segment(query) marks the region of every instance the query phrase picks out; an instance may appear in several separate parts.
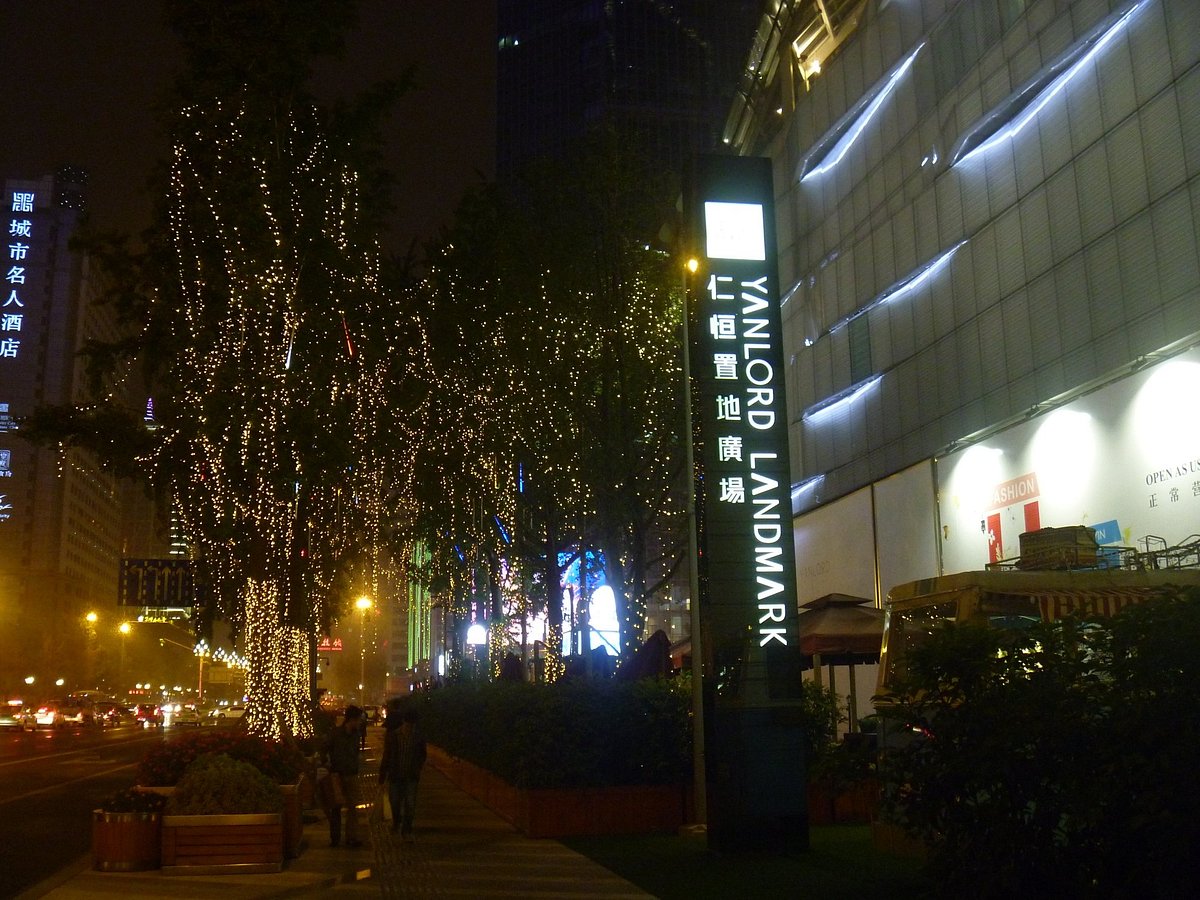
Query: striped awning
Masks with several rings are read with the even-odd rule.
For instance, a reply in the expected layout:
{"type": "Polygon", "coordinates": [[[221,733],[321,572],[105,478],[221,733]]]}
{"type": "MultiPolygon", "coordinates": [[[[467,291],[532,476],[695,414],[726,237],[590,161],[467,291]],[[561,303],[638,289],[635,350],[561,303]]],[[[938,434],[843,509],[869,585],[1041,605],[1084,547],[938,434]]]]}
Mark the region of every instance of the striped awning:
{"type": "Polygon", "coordinates": [[[1030,595],[1037,601],[1042,621],[1054,621],[1070,615],[1081,615],[1085,617],[1110,617],[1127,607],[1147,600],[1162,593],[1161,588],[1139,589],[1133,587],[1124,589],[1104,589],[1036,592],[1030,595]]]}

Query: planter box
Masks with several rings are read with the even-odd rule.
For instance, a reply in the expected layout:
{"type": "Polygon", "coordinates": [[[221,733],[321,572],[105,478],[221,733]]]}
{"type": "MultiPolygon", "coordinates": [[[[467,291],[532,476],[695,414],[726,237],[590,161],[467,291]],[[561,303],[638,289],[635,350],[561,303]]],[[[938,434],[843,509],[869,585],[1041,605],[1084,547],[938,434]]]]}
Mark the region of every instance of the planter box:
{"type": "Polygon", "coordinates": [[[908,835],[898,826],[889,822],[876,820],[871,825],[872,845],[878,851],[894,856],[916,860],[923,863],[928,861],[928,848],[920,841],[908,835]]]}
{"type": "Polygon", "coordinates": [[[265,873],[281,871],[284,857],[284,831],[283,816],[279,814],[256,815],[168,815],[162,817],[162,865],[164,873],[173,874],[265,873]]]}
{"type": "Polygon", "coordinates": [[[568,789],[519,789],[474,764],[450,756],[436,747],[429,747],[429,761],[467,793],[479,800],[530,837],[547,838],[625,834],[676,833],[685,821],[686,789],[681,785],[663,785],[568,789]]]}
{"type": "Polygon", "coordinates": [[[116,872],[140,871],[157,868],[160,864],[161,854],[161,814],[157,812],[106,812],[97,809],[93,811],[92,844],[93,868],[101,871],[116,872]]]}
{"type": "Polygon", "coordinates": [[[830,785],[819,781],[811,782],[808,787],[808,806],[809,824],[814,825],[851,824],[869,824],[875,819],[878,811],[880,790],[878,783],[873,780],[867,780],[837,789],[830,785]]]}
{"type": "Polygon", "coordinates": [[[283,841],[284,853],[287,858],[297,858],[301,853],[304,826],[302,816],[302,786],[306,779],[302,774],[299,782],[295,784],[283,784],[279,786],[284,800],[283,823],[283,841]]]}
{"type": "MultiPolygon", "coordinates": [[[[311,782],[303,773],[296,784],[283,784],[279,786],[284,801],[283,824],[283,844],[285,856],[290,859],[298,857],[304,848],[302,844],[304,825],[302,815],[306,785],[311,795],[311,782]]],[[[159,794],[170,798],[175,790],[175,786],[137,786],[137,790],[159,794]]]]}

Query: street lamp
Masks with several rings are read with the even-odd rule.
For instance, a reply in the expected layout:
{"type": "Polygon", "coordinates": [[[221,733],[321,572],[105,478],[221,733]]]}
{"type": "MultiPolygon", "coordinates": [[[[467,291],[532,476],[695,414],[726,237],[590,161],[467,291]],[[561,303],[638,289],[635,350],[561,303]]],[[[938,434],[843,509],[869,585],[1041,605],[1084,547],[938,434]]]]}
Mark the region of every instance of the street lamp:
{"type": "Polygon", "coordinates": [[[118,625],[118,631],[121,637],[120,647],[119,679],[122,686],[124,685],[125,671],[126,639],[130,633],[132,628],[130,622],[124,621],[118,625]]]}
{"type": "Polygon", "coordinates": [[[97,636],[97,631],[96,627],[99,617],[95,611],[89,611],[84,615],[85,647],[85,668],[88,682],[96,681],[97,659],[98,655],[97,636]]]}
{"type": "Polygon", "coordinates": [[[693,720],[693,806],[698,824],[707,825],[706,768],[704,734],[704,719],[698,565],[698,534],[695,487],[695,477],[691,404],[689,328],[690,316],[690,284],[687,275],[695,275],[701,266],[698,259],[691,257],[684,263],[687,274],[683,275],[684,298],[682,321],[682,361],[685,459],[688,526],[689,590],[691,664],[691,697],[693,720]]]}
{"type": "Polygon", "coordinates": [[[361,596],[356,601],[355,605],[360,613],[360,680],[359,684],[360,698],[360,706],[365,705],[365,650],[366,646],[365,627],[366,612],[373,606],[372,600],[366,596],[361,596]]]}
{"type": "Polygon", "coordinates": [[[210,648],[205,639],[201,639],[200,642],[191,647],[187,645],[165,638],[159,638],[160,647],[169,644],[179,647],[186,650],[190,649],[198,658],[199,665],[198,686],[198,695],[201,700],[203,697],[203,670],[204,660],[209,654],[210,648]]]}
{"type": "Polygon", "coordinates": [[[203,700],[203,675],[204,661],[211,651],[206,640],[202,639],[194,648],[193,651],[198,658],[199,663],[198,684],[198,700],[203,700]]]}

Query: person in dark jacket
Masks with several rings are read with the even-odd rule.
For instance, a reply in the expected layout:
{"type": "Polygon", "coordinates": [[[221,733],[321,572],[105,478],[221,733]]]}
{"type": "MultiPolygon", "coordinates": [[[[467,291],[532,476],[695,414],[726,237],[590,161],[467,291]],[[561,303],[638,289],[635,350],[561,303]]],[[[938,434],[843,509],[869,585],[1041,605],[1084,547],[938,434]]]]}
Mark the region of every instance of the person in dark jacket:
{"type": "Polygon", "coordinates": [[[417,711],[411,707],[402,710],[398,699],[388,703],[385,725],[385,738],[379,776],[380,783],[386,782],[393,816],[392,831],[399,832],[404,840],[413,841],[413,823],[419,778],[427,754],[425,741],[419,726],[417,711]]]}
{"type": "Polygon", "coordinates": [[[330,846],[339,846],[342,832],[342,810],[345,809],[345,846],[352,848],[363,846],[358,837],[358,785],[360,736],[362,720],[362,709],[352,705],[347,707],[342,723],[331,730],[326,743],[326,750],[329,772],[340,780],[343,802],[334,802],[329,805],[327,812],[330,828],[330,846]]]}

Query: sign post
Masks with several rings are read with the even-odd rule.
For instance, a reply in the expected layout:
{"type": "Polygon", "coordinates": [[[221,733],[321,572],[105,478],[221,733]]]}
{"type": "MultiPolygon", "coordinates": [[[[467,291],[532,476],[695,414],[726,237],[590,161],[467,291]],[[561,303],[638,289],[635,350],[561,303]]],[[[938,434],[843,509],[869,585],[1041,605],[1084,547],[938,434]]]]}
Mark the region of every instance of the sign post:
{"type": "Polygon", "coordinates": [[[699,464],[698,493],[701,621],[704,635],[704,715],[709,844],[722,851],[793,850],[808,846],[807,795],[800,712],[801,673],[798,639],[787,420],[770,160],[755,158],[713,156],[698,159],[689,195],[689,216],[700,266],[689,287],[694,311],[690,316],[692,395],[699,464]]]}

